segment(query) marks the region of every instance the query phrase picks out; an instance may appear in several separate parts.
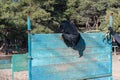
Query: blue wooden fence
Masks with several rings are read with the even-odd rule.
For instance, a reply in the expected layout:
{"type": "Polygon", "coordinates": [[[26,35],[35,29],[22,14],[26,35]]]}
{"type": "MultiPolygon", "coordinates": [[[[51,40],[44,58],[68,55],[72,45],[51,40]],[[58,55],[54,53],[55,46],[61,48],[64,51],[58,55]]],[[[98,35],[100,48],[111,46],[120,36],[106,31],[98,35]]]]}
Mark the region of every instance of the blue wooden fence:
{"type": "Polygon", "coordinates": [[[1,54],[0,59],[0,69],[11,69],[11,56],[2,56],[1,54]]]}
{"type": "Polygon", "coordinates": [[[69,47],[67,47],[63,41],[61,39],[61,34],[35,34],[31,35],[31,55],[33,59],[31,59],[32,63],[31,62],[31,67],[29,71],[31,72],[30,80],[79,80],[83,79],[96,80],[112,80],[112,46],[110,42],[108,43],[105,38],[105,34],[100,32],[98,33],[80,33],[81,37],[79,42],[77,46],[73,49],[69,47]]]}

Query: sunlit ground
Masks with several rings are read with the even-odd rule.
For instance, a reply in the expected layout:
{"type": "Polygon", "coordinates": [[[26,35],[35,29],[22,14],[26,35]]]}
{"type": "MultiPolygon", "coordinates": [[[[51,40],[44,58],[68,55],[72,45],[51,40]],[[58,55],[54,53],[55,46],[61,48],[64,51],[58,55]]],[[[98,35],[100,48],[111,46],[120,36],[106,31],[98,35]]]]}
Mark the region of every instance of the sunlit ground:
{"type": "Polygon", "coordinates": [[[113,65],[112,68],[113,66],[113,72],[112,72],[114,80],[120,80],[120,54],[118,55],[113,55],[113,63],[112,61],[113,65]]]}

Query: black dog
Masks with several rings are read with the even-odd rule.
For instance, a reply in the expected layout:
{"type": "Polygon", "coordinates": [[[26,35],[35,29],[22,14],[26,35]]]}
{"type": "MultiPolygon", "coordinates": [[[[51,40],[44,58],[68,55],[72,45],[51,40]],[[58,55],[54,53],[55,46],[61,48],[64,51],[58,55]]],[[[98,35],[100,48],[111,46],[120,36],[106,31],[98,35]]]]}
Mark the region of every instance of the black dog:
{"type": "Polygon", "coordinates": [[[75,25],[69,21],[62,21],[60,25],[60,32],[62,33],[62,37],[67,46],[73,47],[74,48],[77,44],[78,43],[80,38],[80,34],[77,29],[75,25]]]}

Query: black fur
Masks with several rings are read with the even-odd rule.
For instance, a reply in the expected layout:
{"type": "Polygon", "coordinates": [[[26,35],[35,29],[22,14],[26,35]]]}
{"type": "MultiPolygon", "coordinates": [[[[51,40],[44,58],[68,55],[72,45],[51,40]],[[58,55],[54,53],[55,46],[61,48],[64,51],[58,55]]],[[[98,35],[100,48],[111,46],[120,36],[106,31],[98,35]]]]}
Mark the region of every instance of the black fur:
{"type": "Polygon", "coordinates": [[[63,21],[62,23],[61,21],[60,28],[60,32],[62,33],[62,37],[67,46],[74,47],[76,46],[79,41],[80,37],[80,34],[77,29],[75,25],[69,21],[63,21]]]}

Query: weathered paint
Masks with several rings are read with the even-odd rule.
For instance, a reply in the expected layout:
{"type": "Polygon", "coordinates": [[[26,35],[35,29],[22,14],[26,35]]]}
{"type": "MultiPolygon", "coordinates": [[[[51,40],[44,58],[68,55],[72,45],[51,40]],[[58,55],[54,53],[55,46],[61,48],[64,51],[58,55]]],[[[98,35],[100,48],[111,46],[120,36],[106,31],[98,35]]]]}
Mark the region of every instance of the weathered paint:
{"type": "Polygon", "coordinates": [[[71,48],[66,46],[65,44],[61,39],[61,34],[35,34],[31,36],[31,51],[33,60],[32,61],[32,70],[31,68],[32,74],[32,80],[78,80],[82,79],[97,80],[112,80],[112,76],[111,78],[112,72],[112,51],[112,47],[111,43],[107,43],[107,42],[105,38],[105,34],[103,33],[81,33],[81,37],[79,42],[77,46],[73,49],[71,48]]]}
{"type": "Polygon", "coordinates": [[[28,69],[27,65],[28,67],[28,57],[27,59],[28,54],[14,54],[12,57],[12,80],[14,80],[14,72],[25,71],[29,70],[28,69]]]}
{"type": "Polygon", "coordinates": [[[10,69],[11,67],[11,56],[5,56],[7,55],[3,56],[0,56],[0,69],[10,69]]]}
{"type": "Polygon", "coordinates": [[[28,56],[27,58],[28,54],[14,54],[12,57],[12,70],[13,72],[26,71],[28,70],[28,66],[27,68],[28,64],[28,56]]]}
{"type": "Polygon", "coordinates": [[[9,60],[0,60],[0,64],[8,64],[12,62],[9,60]]]}

